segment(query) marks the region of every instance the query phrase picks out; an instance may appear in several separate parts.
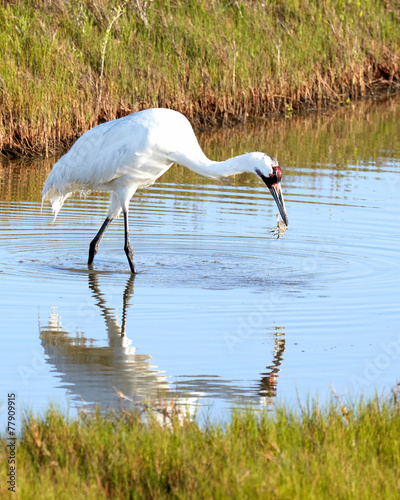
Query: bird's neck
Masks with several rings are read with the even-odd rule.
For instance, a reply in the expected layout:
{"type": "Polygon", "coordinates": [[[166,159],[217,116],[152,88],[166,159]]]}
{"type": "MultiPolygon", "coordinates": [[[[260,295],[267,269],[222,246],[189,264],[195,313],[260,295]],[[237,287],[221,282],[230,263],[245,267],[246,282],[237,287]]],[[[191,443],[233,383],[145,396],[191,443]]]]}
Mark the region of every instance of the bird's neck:
{"type": "Polygon", "coordinates": [[[194,159],[183,155],[175,157],[174,161],[205,177],[214,178],[226,177],[245,172],[254,172],[249,167],[248,162],[244,158],[245,155],[235,157],[219,162],[210,160],[204,155],[201,157],[194,159]]]}

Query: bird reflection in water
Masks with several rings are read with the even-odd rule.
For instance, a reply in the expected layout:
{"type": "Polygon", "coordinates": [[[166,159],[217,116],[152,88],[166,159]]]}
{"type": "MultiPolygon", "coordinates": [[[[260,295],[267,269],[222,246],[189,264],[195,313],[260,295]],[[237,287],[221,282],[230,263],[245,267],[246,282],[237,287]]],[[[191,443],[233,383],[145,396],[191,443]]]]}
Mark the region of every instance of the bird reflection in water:
{"type": "Polygon", "coordinates": [[[103,294],[101,293],[98,282],[98,275],[94,272],[89,272],[88,276],[89,280],[89,288],[91,289],[96,300],[96,304],[98,305],[105,320],[108,336],[111,342],[115,342],[116,344],[127,345],[132,343],[125,337],[126,333],[126,319],[129,302],[134,292],[134,282],[135,276],[130,276],[125,287],[123,295],[122,320],[121,328],[119,325],[114,315],[113,309],[107,307],[107,304],[103,294]]]}
{"type": "Polygon", "coordinates": [[[146,401],[154,399],[172,397],[171,384],[166,375],[151,364],[151,356],[137,353],[126,333],[127,309],[134,290],[134,275],[129,276],[123,295],[122,321],[120,325],[116,317],[114,309],[107,306],[105,295],[100,290],[97,273],[91,272],[88,276],[90,289],[105,321],[108,339],[105,345],[99,345],[99,340],[87,338],[83,332],[72,333],[72,328],[63,326],[61,318],[54,308],[47,326],[39,325],[41,341],[48,363],[54,366],[61,379],[61,387],[70,389],[74,402],[84,401],[88,404],[99,404],[102,408],[119,407],[118,392],[129,396],[135,405],[140,406],[146,401]]]}
{"type": "Polygon", "coordinates": [[[277,393],[278,374],[283,360],[283,356],[285,349],[285,332],[283,327],[276,327],[276,330],[274,334],[274,352],[272,364],[267,367],[268,371],[262,375],[262,377],[259,386],[258,394],[267,401],[270,402],[271,398],[276,397],[277,393]]]}
{"type": "MultiPolygon", "coordinates": [[[[98,405],[104,409],[121,407],[121,400],[118,395],[125,395],[124,404],[129,401],[138,409],[148,408],[150,402],[155,410],[161,404],[181,405],[190,416],[195,413],[199,398],[208,397],[216,397],[236,404],[240,402],[270,406],[277,393],[278,374],[282,363],[285,346],[284,329],[277,327],[274,333],[274,353],[272,363],[267,369],[267,373],[261,373],[261,378],[254,389],[245,388],[234,381],[215,376],[189,376],[180,381],[179,387],[173,388],[168,376],[151,363],[152,356],[145,354],[139,354],[126,334],[126,328],[128,308],[134,292],[135,275],[129,275],[122,297],[122,316],[121,325],[117,320],[115,309],[108,306],[106,294],[101,291],[99,283],[99,274],[91,270],[88,275],[88,286],[105,322],[107,334],[107,341],[89,338],[87,334],[65,324],[54,308],[46,326],[39,324],[41,341],[47,361],[57,373],[60,380],[60,387],[70,390],[72,400],[77,406],[88,405],[98,405]]],[[[88,312],[89,316],[93,313],[89,307],[88,312]]]]}

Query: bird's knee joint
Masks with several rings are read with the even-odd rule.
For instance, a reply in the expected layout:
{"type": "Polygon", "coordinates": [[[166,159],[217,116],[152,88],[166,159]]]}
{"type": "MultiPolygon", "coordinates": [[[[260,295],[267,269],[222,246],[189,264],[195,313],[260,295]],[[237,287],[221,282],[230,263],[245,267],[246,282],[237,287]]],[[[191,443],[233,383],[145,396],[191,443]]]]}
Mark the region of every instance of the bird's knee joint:
{"type": "Polygon", "coordinates": [[[89,248],[90,252],[95,253],[97,253],[99,246],[100,245],[96,242],[91,242],[89,246],[89,248]]]}
{"type": "Polygon", "coordinates": [[[129,253],[133,255],[134,254],[134,250],[133,250],[132,246],[127,244],[127,245],[124,246],[124,249],[126,253],[129,253]]]}

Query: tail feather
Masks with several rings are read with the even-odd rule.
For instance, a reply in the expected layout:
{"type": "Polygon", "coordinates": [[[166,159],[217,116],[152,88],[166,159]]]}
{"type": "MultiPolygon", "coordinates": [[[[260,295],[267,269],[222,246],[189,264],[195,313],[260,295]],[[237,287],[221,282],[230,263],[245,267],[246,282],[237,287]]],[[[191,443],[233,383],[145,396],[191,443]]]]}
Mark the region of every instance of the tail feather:
{"type": "Polygon", "coordinates": [[[43,188],[42,195],[42,202],[41,204],[42,208],[46,200],[50,201],[54,215],[53,223],[54,223],[61,208],[66,199],[72,195],[75,190],[77,190],[68,173],[68,160],[66,164],[68,157],[68,152],[66,155],[62,156],[54,166],[47,179],[43,188]]]}
{"type": "Polygon", "coordinates": [[[44,202],[47,200],[49,200],[52,206],[52,210],[54,214],[53,224],[57,217],[58,213],[62,207],[65,200],[72,194],[71,192],[64,194],[61,193],[57,190],[52,189],[54,188],[50,188],[46,191],[47,192],[43,191],[42,196],[41,208],[43,208],[44,202]]]}

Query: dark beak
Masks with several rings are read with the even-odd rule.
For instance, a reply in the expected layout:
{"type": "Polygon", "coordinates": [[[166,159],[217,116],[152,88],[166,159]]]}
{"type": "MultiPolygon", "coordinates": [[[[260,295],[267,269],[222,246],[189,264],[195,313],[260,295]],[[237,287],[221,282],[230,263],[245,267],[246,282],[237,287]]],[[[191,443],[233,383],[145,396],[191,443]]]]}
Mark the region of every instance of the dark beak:
{"type": "Polygon", "coordinates": [[[288,225],[288,219],[285,205],[282,193],[281,186],[280,182],[268,186],[273,197],[277,205],[280,214],[282,219],[286,225],[287,227],[288,225]]]}

